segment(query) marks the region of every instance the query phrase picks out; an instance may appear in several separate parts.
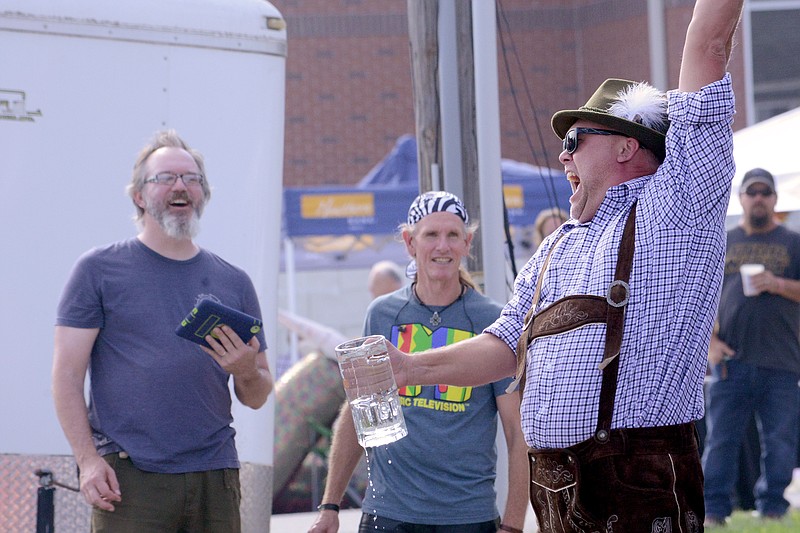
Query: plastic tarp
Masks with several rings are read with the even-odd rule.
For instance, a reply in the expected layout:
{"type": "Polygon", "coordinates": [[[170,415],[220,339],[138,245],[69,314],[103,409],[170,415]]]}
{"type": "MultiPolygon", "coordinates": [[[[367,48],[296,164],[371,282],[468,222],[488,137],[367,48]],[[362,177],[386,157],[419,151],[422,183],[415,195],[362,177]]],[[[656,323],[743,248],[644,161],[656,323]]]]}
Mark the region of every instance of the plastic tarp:
{"type": "Polygon", "coordinates": [[[776,188],[778,192],[777,212],[793,212],[800,211],[800,157],[794,151],[794,142],[800,130],[800,107],[738,131],[734,133],[734,155],[736,170],[728,212],[729,216],[742,214],[742,209],[738,197],[739,187],[744,173],[753,168],[760,167],[770,171],[776,179],[776,188]]]}

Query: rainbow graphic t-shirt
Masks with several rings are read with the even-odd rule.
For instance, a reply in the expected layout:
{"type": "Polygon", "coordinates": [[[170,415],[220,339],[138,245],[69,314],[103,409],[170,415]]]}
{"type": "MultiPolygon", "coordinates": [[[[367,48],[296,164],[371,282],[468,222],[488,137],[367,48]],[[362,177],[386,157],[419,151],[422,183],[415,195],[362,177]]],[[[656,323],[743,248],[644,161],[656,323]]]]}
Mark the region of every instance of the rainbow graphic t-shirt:
{"type": "MultiPolygon", "coordinates": [[[[365,493],[362,510],[370,514],[417,524],[451,524],[454,516],[441,510],[458,509],[458,523],[477,523],[492,520],[498,516],[494,486],[497,463],[495,444],[498,421],[497,397],[503,395],[510,381],[510,377],[491,384],[471,387],[455,387],[444,384],[402,388],[400,401],[408,429],[408,436],[392,444],[369,449],[370,487],[365,493]]],[[[410,285],[375,301],[368,311],[364,325],[364,334],[382,334],[401,350],[411,354],[434,348],[447,346],[476,336],[497,319],[502,307],[474,290],[466,290],[460,303],[440,312],[442,321],[436,329],[430,326],[431,311],[418,304],[410,285]]]]}
{"type": "MultiPolygon", "coordinates": [[[[412,353],[440,347],[450,345],[475,336],[474,333],[453,328],[443,327],[433,330],[421,324],[405,324],[392,327],[391,342],[401,350],[407,353],[412,353]]],[[[471,396],[473,387],[462,387],[439,384],[435,386],[434,399],[453,402],[466,402],[471,396]]],[[[418,396],[422,390],[421,385],[403,387],[399,389],[400,396],[409,397],[418,396]]]]}

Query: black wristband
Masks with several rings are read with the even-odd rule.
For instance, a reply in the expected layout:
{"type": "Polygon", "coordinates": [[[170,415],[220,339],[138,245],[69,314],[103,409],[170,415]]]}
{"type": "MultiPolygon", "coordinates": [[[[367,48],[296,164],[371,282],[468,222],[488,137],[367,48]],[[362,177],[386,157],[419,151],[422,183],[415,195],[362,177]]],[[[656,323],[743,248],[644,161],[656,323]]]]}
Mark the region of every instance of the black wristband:
{"type": "Polygon", "coordinates": [[[330,510],[334,511],[338,513],[340,510],[340,506],[336,504],[332,503],[322,503],[324,504],[320,504],[317,508],[318,511],[326,510],[330,510]]]}
{"type": "Polygon", "coordinates": [[[514,527],[503,524],[502,523],[499,527],[500,530],[507,531],[513,533],[522,533],[524,532],[520,529],[514,527]]]}

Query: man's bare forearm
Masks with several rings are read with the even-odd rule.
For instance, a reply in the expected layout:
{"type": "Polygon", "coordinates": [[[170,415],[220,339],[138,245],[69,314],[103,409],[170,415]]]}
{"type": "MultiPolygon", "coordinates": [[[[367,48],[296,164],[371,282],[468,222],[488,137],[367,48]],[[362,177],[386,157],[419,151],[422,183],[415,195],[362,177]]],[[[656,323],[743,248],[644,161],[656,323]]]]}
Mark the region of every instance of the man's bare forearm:
{"type": "Polygon", "coordinates": [[[429,385],[441,383],[457,386],[477,386],[493,382],[513,375],[516,369],[514,353],[502,340],[493,335],[485,333],[470,339],[448,346],[414,354],[409,360],[410,367],[408,375],[410,385],[429,385]]]}
{"type": "Polygon", "coordinates": [[[692,93],[724,76],[730,56],[735,32],[742,12],[743,0],[697,0],[691,21],[687,30],[680,73],[679,90],[692,93]]]}

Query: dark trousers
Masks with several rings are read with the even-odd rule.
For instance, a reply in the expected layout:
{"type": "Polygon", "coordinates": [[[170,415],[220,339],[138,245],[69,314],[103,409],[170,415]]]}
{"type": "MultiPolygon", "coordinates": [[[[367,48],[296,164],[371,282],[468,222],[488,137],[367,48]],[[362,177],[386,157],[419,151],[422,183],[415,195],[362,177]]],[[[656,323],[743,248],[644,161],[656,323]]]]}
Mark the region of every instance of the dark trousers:
{"type": "Polygon", "coordinates": [[[92,533],[238,533],[241,529],[239,509],[241,497],[238,469],[228,469],[180,474],[166,474],[146,472],[135,467],[129,458],[124,458],[116,453],[103,456],[114,470],[119,481],[122,500],[114,503],[115,511],[111,512],[95,508],[92,517],[92,533]]]}
{"type": "Polygon", "coordinates": [[[570,533],[584,531],[623,533],[662,532],[682,531],[688,533],[701,531],[704,519],[703,478],[694,424],[683,424],[676,426],[612,430],[607,443],[598,442],[593,438],[566,449],[531,449],[529,453],[531,476],[530,498],[538,519],[541,533],[570,533]]]}
{"type": "Polygon", "coordinates": [[[404,533],[496,533],[500,523],[500,519],[471,524],[432,525],[420,524],[399,521],[373,515],[363,512],[359,528],[359,533],[373,533],[377,532],[404,533]]]}

